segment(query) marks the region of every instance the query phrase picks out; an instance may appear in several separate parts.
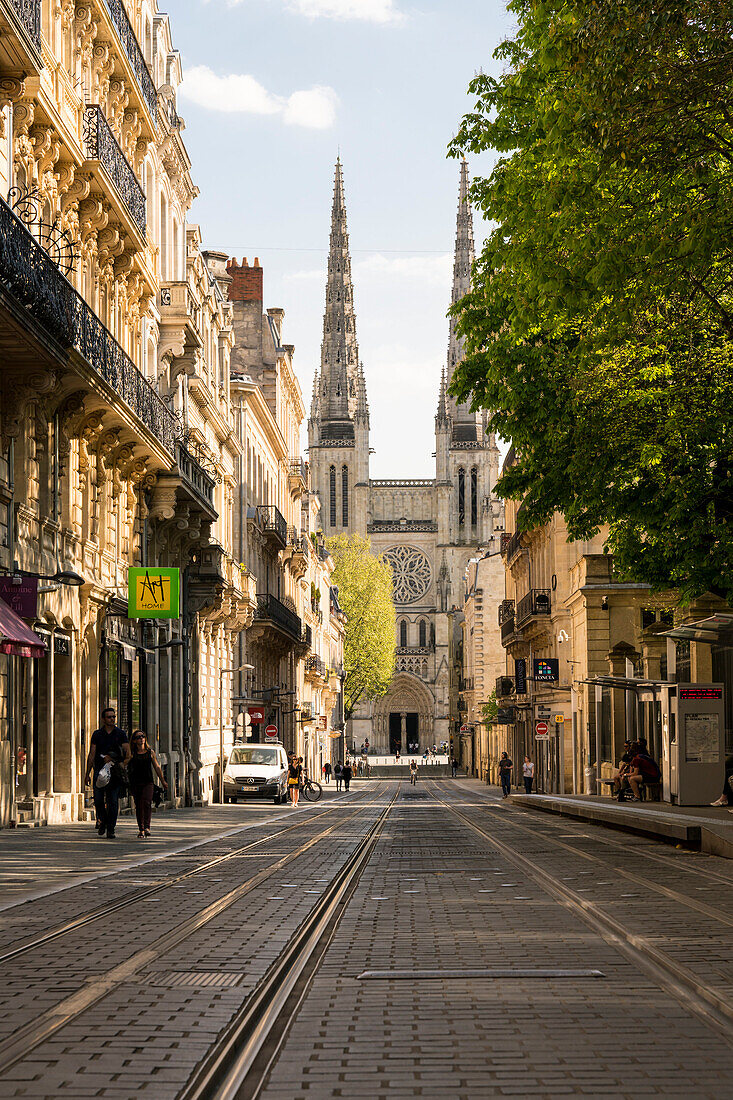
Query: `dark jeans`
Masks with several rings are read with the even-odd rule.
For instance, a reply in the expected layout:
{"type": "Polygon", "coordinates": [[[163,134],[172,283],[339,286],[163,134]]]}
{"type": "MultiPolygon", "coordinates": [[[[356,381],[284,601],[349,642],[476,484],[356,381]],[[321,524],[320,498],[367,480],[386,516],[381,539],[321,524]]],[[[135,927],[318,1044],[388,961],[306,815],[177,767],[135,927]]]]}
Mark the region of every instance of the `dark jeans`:
{"type": "Polygon", "coordinates": [[[119,785],[110,783],[100,789],[96,785],[96,776],[95,774],[94,800],[97,817],[106,830],[108,836],[114,833],[117,820],[120,789],[119,785]]]}
{"type": "Polygon", "coordinates": [[[533,777],[528,776],[524,776],[523,779],[524,781],[525,791],[528,795],[532,793],[533,777]]]}
{"type": "Polygon", "coordinates": [[[510,793],[511,785],[511,778],[510,773],[506,772],[507,773],[502,772],[500,777],[501,781],[501,785],[502,791],[504,795],[508,795],[510,793]]]}
{"type": "Polygon", "coordinates": [[[342,788],[342,779],[340,776],[336,776],[336,788],[339,792],[342,788]]]}
{"type": "Polygon", "coordinates": [[[349,792],[350,786],[350,779],[344,779],[344,789],[349,792]]]}
{"type": "Polygon", "coordinates": [[[153,782],[133,787],[132,792],[135,803],[137,820],[139,831],[149,831],[151,822],[153,793],[154,787],[153,782]]]}

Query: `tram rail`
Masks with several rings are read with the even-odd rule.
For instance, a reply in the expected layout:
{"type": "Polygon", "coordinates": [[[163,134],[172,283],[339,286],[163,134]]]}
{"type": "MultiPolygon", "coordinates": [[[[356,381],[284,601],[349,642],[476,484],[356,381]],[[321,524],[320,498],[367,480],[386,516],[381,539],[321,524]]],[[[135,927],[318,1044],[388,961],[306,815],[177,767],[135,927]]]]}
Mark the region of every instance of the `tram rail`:
{"type": "MultiPolygon", "coordinates": [[[[378,790],[372,799],[358,804],[354,811],[309,838],[293,851],[282,856],[195,913],[173,930],[168,930],[150,945],[136,952],[122,963],[97,976],[17,1030],[12,1036],[0,1043],[0,1077],[42,1043],[124,982],[177,946],[269,878],[274,873],[299,860],[306,852],[369,808],[380,799],[378,790]]],[[[394,799],[370,828],[342,870],[352,868],[356,856],[364,850],[364,845],[381,827],[394,799]]],[[[300,928],[310,928],[313,924],[312,914],[321,912],[323,898],[331,898],[334,883],[340,882],[343,874],[339,871],[300,928]]],[[[151,887],[114,906],[116,910],[128,906],[153,892],[151,887]]],[[[279,838],[285,832],[324,816],[329,811],[325,810],[274,835],[279,838]]],[[[70,930],[63,926],[40,941],[47,942],[70,930]]],[[[242,847],[243,851],[274,837],[270,836],[242,847]]],[[[198,868],[175,877],[177,881],[204,868],[198,868]]],[[[235,856],[233,852],[216,859],[216,863],[235,856]]],[[[21,949],[26,952],[37,945],[35,940],[21,949]]],[[[174,885],[173,879],[164,886],[174,885]]],[[[106,913],[113,911],[107,906],[106,913]]]]}
{"type": "MultiPolygon", "coordinates": [[[[584,897],[527,855],[521,853],[473,820],[463,811],[445,800],[435,789],[433,793],[436,800],[516,867],[529,874],[536,884],[562,905],[573,912],[637,967],[641,968],[688,1010],[693,1012],[726,1038],[728,1042],[733,1043],[733,1007],[725,997],[699,979],[698,975],[642,936],[629,931],[600,905],[584,897]]],[[[538,833],[504,816],[501,825],[507,829],[532,834],[536,840],[538,833]]],[[[564,847],[556,840],[542,833],[542,839],[557,847],[564,847]]]]}

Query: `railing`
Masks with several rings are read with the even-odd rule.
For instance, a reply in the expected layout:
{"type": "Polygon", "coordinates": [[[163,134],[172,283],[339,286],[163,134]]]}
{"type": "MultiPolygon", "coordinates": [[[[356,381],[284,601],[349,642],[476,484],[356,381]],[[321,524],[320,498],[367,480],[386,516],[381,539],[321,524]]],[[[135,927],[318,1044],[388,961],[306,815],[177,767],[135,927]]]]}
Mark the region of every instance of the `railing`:
{"type": "Polygon", "coordinates": [[[433,651],[433,647],[429,646],[398,646],[396,650],[397,654],[401,656],[425,656],[430,655],[433,651]]]}
{"type": "Polygon", "coordinates": [[[22,26],[32,41],[35,48],[40,53],[42,49],[41,34],[41,7],[40,0],[9,0],[9,5],[17,17],[22,26]]]}
{"type": "Polygon", "coordinates": [[[271,594],[257,594],[257,606],[256,619],[270,621],[296,641],[300,641],[303,633],[301,620],[298,615],[293,612],[271,594]]]}
{"type": "Polygon", "coordinates": [[[495,688],[497,699],[513,695],[515,692],[515,682],[514,677],[508,676],[501,676],[496,679],[495,688]]]}
{"type": "Polygon", "coordinates": [[[99,161],[115,187],[129,214],[144,237],[146,229],[146,199],[143,190],[109,126],[101,107],[95,104],[85,105],[83,122],[86,153],[87,159],[99,161]]]}
{"type": "Polygon", "coordinates": [[[498,625],[501,625],[510,619],[514,619],[514,612],[515,604],[514,600],[503,600],[500,604],[498,610],[498,625]]]}
{"type": "Polygon", "coordinates": [[[314,717],[313,710],[313,706],[311,702],[304,702],[300,704],[299,713],[301,721],[309,721],[314,717]]]}
{"type": "Polygon", "coordinates": [[[509,562],[511,561],[522,548],[522,532],[517,532],[507,538],[506,545],[504,542],[504,536],[502,536],[501,547],[501,551],[509,562]]]}
{"type": "Polygon", "coordinates": [[[403,532],[407,533],[430,532],[437,532],[438,526],[436,522],[428,520],[422,521],[409,521],[402,523],[398,521],[384,520],[377,520],[371,522],[368,526],[368,533],[394,533],[403,532]]]}
{"type": "Polygon", "coordinates": [[[295,526],[288,526],[287,537],[287,546],[294,551],[307,555],[309,548],[309,540],[307,536],[300,534],[295,526]]]}
{"type": "Polygon", "coordinates": [[[301,641],[306,647],[310,649],[312,645],[312,630],[311,625],[304,625],[301,637],[301,641]]]}
{"type": "Polygon", "coordinates": [[[464,697],[459,696],[457,702],[458,711],[461,713],[467,713],[467,707],[466,702],[464,697]]]}
{"type": "Polygon", "coordinates": [[[506,645],[510,639],[517,633],[514,614],[510,618],[501,623],[500,632],[502,645],[506,645]]]}
{"type": "Polygon", "coordinates": [[[215,481],[206,472],[181,442],[176,441],[176,461],[182,477],[199,497],[204,500],[211,509],[215,510],[214,497],[215,481]]]}
{"type": "Polygon", "coordinates": [[[260,524],[265,532],[273,534],[280,542],[283,547],[287,544],[288,525],[284,517],[277,507],[272,505],[258,507],[258,517],[260,524]]]}
{"type": "Polygon", "coordinates": [[[319,656],[312,654],[306,658],[305,665],[306,672],[311,672],[324,679],[327,678],[328,673],[328,669],[324,661],[319,656]]]}
{"type": "Polygon", "coordinates": [[[549,589],[532,589],[516,606],[515,620],[518,626],[534,617],[541,615],[549,615],[551,611],[551,593],[549,589]]]}
{"type": "Polygon", "coordinates": [[[297,477],[300,477],[307,485],[307,474],[306,465],[303,459],[299,458],[295,459],[291,459],[289,465],[290,473],[297,477]]]}
{"type": "Polygon", "coordinates": [[[123,47],[134,72],[143,98],[153,119],[157,118],[156,113],[157,100],[155,87],[134,31],[121,0],[106,0],[106,4],[117,30],[123,47]]]}
{"type": "Polygon", "coordinates": [[[50,257],[5,203],[0,199],[0,285],[12,294],[66,351],[73,348],[144,424],[151,434],[173,455],[176,423],[173,414],[93,311],[64,276],[50,257]]]}

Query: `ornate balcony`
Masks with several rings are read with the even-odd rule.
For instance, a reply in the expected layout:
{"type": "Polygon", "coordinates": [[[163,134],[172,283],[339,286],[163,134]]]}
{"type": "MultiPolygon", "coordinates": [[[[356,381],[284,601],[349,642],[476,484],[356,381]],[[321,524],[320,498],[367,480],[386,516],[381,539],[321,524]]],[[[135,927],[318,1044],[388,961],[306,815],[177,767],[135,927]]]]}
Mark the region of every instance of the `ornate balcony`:
{"type": "Polygon", "coordinates": [[[504,623],[514,619],[514,611],[515,605],[514,600],[503,600],[500,604],[498,610],[498,623],[500,626],[504,623]]]}
{"type": "Polygon", "coordinates": [[[512,613],[512,617],[502,622],[500,629],[501,640],[502,646],[507,646],[514,639],[517,632],[514,615],[512,613]]]}
{"type": "Polygon", "coordinates": [[[173,414],[93,311],[65,277],[49,255],[5,203],[0,199],[0,297],[11,297],[16,322],[33,336],[37,329],[39,339],[67,364],[72,363],[84,381],[102,386],[107,402],[122,402],[130,412],[172,457],[176,435],[176,422],[173,414]],[[75,352],[77,357],[69,357],[69,351],[75,352]]]}
{"type": "Polygon", "coordinates": [[[531,589],[529,593],[519,601],[516,607],[515,619],[517,626],[521,626],[535,617],[540,616],[551,615],[551,593],[549,589],[531,589]]]}
{"type": "Polygon", "coordinates": [[[268,593],[257,595],[257,610],[255,614],[255,621],[271,624],[281,633],[285,635],[294,642],[301,642],[303,634],[301,621],[298,615],[293,612],[273,595],[268,593]]]}
{"type": "Polygon", "coordinates": [[[306,463],[300,458],[290,459],[288,474],[289,485],[292,491],[297,494],[301,494],[307,490],[308,484],[307,470],[306,463]]]}
{"type": "Polygon", "coordinates": [[[96,104],[88,104],[84,110],[84,136],[86,156],[88,160],[98,162],[114,186],[127,213],[144,239],[146,231],[146,199],[142,188],[132,168],[121,150],[100,106],[96,104]]]}
{"type": "Polygon", "coordinates": [[[514,677],[508,676],[501,676],[496,679],[495,689],[497,699],[514,695],[515,691],[515,682],[514,677]]]}
{"type": "Polygon", "coordinates": [[[35,50],[40,55],[42,50],[41,35],[41,7],[40,0],[0,0],[0,14],[15,30],[18,25],[27,37],[35,50]]]}
{"type": "Polygon", "coordinates": [[[121,0],[105,0],[106,5],[119,36],[123,48],[135,76],[143,100],[153,120],[156,119],[157,100],[155,86],[134,31],[121,0]]]}
{"type": "Polygon", "coordinates": [[[305,672],[306,678],[313,680],[327,680],[328,676],[328,669],[322,658],[314,654],[310,654],[306,659],[305,664],[305,672]]]}
{"type": "Polygon", "coordinates": [[[287,544],[287,536],[288,526],[284,517],[277,507],[273,505],[257,507],[257,518],[266,538],[278,549],[284,549],[287,544]]]}
{"type": "Polygon", "coordinates": [[[505,558],[509,566],[523,548],[522,543],[522,536],[523,532],[519,531],[508,537],[504,543],[505,536],[502,536],[501,545],[501,551],[505,558]]]}
{"type": "Polygon", "coordinates": [[[214,494],[216,481],[205,470],[181,442],[177,440],[176,447],[176,460],[182,479],[188,488],[198,499],[204,505],[216,516],[214,494]]]}
{"type": "Polygon", "coordinates": [[[307,570],[309,554],[309,541],[307,536],[299,534],[295,527],[288,527],[287,544],[286,550],[290,568],[296,577],[302,577],[307,570]]]}

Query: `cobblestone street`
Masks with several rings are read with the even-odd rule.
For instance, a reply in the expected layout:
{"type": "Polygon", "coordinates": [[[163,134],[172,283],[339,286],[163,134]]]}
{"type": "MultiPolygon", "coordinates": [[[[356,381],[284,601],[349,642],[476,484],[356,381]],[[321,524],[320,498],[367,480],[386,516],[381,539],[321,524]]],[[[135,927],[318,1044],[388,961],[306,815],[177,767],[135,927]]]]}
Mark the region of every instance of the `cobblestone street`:
{"type": "Polygon", "coordinates": [[[329,790],[321,803],[293,812],[267,807],[223,807],[156,816],[154,843],[140,847],[120,828],[120,843],[113,847],[96,840],[89,825],[0,836],[6,873],[0,888],[0,955],[5,979],[0,1035],[0,1096],[12,1097],[256,1096],[277,1100],[335,1097],[619,1096],[721,1097],[733,1069],[732,1026],[727,994],[731,979],[730,862],[584,824],[569,823],[502,802],[479,783],[423,780],[415,787],[388,781],[365,783],[345,796],[329,790]],[[247,1051],[253,1043],[241,1021],[264,993],[262,1032],[242,1073],[219,1051],[247,1051]],[[353,874],[306,946],[297,941],[355,861],[353,874]],[[297,958],[275,982],[276,968],[294,942],[297,958]],[[40,838],[48,860],[56,852],[56,874],[50,879],[40,856],[40,838]],[[303,963],[300,985],[285,985],[303,963]],[[213,1057],[227,1063],[210,1076],[213,1057]]]}

